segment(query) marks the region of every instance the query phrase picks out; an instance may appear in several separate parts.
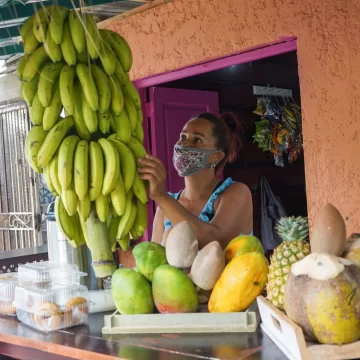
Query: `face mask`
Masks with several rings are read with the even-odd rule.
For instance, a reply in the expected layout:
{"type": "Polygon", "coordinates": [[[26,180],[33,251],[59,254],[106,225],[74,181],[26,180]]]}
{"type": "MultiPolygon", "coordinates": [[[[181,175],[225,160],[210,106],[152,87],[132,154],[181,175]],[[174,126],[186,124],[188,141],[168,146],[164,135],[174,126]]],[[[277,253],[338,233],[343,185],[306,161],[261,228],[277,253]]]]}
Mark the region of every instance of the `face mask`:
{"type": "Polygon", "coordinates": [[[201,170],[209,167],[214,168],[217,164],[208,164],[208,158],[211,153],[219,152],[216,150],[207,150],[195,148],[187,147],[183,147],[179,145],[174,145],[173,163],[175,168],[181,177],[189,176],[201,170]]]}

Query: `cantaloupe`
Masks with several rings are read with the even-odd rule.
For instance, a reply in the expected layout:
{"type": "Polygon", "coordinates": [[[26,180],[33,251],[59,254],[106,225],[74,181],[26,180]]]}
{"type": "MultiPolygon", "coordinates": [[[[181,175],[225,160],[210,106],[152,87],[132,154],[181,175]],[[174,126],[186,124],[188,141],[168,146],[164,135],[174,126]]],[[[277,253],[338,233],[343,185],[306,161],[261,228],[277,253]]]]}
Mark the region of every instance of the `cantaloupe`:
{"type": "Polygon", "coordinates": [[[197,255],[198,251],[198,243],[197,236],[190,223],[185,221],[183,221],[175,225],[167,235],[166,244],[166,256],[168,263],[172,266],[183,269],[190,268],[192,265],[197,255]]]}

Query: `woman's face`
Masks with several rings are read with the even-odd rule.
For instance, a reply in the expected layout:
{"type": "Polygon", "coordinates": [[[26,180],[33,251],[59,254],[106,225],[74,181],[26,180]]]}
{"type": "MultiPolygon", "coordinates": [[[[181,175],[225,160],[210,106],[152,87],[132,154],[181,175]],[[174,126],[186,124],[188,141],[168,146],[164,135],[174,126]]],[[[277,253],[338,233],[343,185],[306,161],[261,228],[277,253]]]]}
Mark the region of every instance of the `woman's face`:
{"type": "Polygon", "coordinates": [[[209,150],[217,150],[216,139],[213,135],[213,131],[211,123],[205,119],[194,119],[187,122],[180,134],[180,137],[177,143],[177,145],[188,147],[204,149],[209,150]]]}

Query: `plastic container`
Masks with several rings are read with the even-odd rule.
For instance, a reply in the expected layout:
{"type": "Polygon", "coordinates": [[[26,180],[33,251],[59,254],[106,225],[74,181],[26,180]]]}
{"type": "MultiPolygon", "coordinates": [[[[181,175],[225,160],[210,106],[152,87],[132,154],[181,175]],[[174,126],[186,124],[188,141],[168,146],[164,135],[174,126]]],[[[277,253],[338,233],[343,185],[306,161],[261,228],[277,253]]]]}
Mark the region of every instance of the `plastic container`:
{"type": "Polygon", "coordinates": [[[46,261],[46,262],[31,263],[20,265],[18,269],[18,280],[19,286],[27,288],[44,289],[52,288],[53,284],[66,286],[79,285],[80,283],[80,278],[87,275],[86,273],[80,272],[78,266],[74,264],[70,264],[46,261]]]}
{"type": "Polygon", "coordinates": [[[54,285],[50,288],[46,289],[33,289],[16,287],[13,305],[16,309],[16,313],[19,320],[31,327],[44,332],[49,332],[55,330],[66,328],[83,324],[87,322],[89,310],[88,290],[85,286],[79,285],[75,285],[65,288],[58,285],[54,285]]]}
{"type": "Polygon", "coordinates": [[[0,274],[0,315],[16,316],[16,310],[12,303],[14,299],[15,289],[17,282],[17,273],[7,273],[3,274],[0,274]]]}

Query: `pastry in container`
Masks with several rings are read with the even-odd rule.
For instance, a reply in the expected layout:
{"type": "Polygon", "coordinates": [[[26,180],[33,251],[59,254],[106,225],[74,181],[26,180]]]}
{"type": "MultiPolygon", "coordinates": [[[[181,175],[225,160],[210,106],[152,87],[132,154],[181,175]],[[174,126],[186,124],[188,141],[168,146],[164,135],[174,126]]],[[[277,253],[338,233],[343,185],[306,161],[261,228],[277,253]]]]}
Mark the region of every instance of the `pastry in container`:
{"type": "Polygon", "coordinates": [[[5,273],[0,275],[0,315],[11,316],[16,316],[16,310],[13,305],[14,296],[15,292],[15,288],[17,284],[17,273],[5,273]]]}
{"type": "Polygon", "coordinates": [[[43,289],[51,288],[52,284],[56,284],[65,286],[78,285],[80,284],[80,278],[87,275],[86,273],[80,272],[78,266],[74,264],[69,264],[57,262],[45,261],[46,262],[31,263],[20,265],[18,269],[18,282],[20,287],[43,289]]]}
{"type": "Polygon", "coordinates": [[[67,287],[63,287],[58,285],[54,285],[50,288],[44,289],[40,289],[17,287],[15,290],[15,296],[13,304],[15,306],[18,319],[27,325],[38,330],[45,332],[66,328],[83,324],[87,322],[89,310],[88,293],[87,287],[80,285],[74,285],[67,287]]]}

